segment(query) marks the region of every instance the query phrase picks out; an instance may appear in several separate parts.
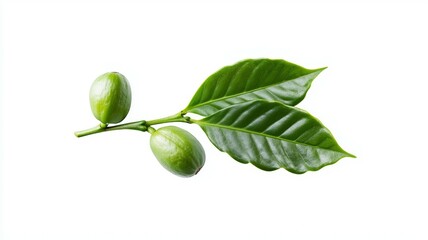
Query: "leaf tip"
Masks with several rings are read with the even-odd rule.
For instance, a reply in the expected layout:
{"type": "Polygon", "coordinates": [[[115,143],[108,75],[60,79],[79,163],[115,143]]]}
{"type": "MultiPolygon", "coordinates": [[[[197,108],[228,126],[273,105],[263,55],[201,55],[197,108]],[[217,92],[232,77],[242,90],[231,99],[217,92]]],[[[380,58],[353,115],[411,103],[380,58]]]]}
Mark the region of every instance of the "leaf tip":
{"type": "Polygon", "coordinates": [[[345,155],[341,158],[345,157],[356,158],[358,158],[356,156],[342,149],[341,149],[343,154],[345,155]]]}
{"type": "Polygon", "coordinates": [[[320,68],[314,70],[317,71],[321,72],[328,68],[328,66],[324,66],[326,67],[322,67],[320,68]]]}
{"type": "Polygon", "coordinates": [[[326,67],[328,66],[320,68],[310,70],[310,74],[313,75],[313,79],[311,80],[313,80],[322,72],[329,67],[326,67]]]}

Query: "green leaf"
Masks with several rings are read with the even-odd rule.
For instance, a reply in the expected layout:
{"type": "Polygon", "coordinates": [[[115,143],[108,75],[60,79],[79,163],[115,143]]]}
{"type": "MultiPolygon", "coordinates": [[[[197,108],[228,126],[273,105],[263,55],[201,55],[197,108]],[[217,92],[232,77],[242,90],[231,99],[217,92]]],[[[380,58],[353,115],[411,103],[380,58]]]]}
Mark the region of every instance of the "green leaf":
{"type": "Polygon", "coordinates": [[[206,79],[195,94],[189,104],[182,112],[189,112],[198,114],[204,116],[210,115],[222,109],[235,104],[261,99],[273,101],[278,101],[288,105],[294,106],[303,100],[313,80],[324,68],[310,70],[289,62],[282,60],[260,59],[251,59],[239,62],[234,65],[224,67],[206,79]]]}
{"type": "Polygon", "coordinates": [[[203,129],[212,143],[221,151],[226,152],[237,161],[244,163],[251,163],[261,169],[269,171],[284,168],[293,173],[303,173],[307,171],[315,171],[327,165],[333,164],[343,157],[355,157],[342,149],[338,144],[328,129],[318,120],[303,110],[276,102],[259,100],[251,102],[238,104],[219,111],[212,115],[201,120],[194,121],[203,129]]]}

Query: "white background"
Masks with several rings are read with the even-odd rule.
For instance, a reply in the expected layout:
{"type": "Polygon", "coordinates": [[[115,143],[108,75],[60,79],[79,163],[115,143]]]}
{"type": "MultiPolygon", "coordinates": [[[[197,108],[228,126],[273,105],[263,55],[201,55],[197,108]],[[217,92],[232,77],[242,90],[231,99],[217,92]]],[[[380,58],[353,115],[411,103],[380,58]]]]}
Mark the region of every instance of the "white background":
{"type": "Polygon", "coordinates": [[[300,1],[296,3],[265,1],[215,1],[203,4],[198,1],[151,1],[37,1],[5,0],[1,7],[1,123],[1,182],[1,207],[2,226],[0,238],[5,240],[98,239],[428,239],[427,154],[427,121],[428,5],[414,1],[370,1],[359,3],[300,1]],[[328,67],[314,82],[305,100],[299,105],[320,119],[331,131],[344,149],[356,155],[356,159],[346,158],[317,172],[295,175],[282,169],[272,172],[264,172],[251,165],[240,164],[214,148],[197,126],[176,124],[194,133],[205,147],[207,158],[205,166],[197,176],[185,179],[174,176],[161,167],[150,151],[147,133],[121,131],[76,138],[72,132],[97,125],[88,104],[88,93],[92,80],[106,71],[119,71],[129,79],[133,92],[133,103],[126,121],[157,118],[176,113],[186,106],[193,94],[205,78],[220,68],[247,58],[281,58],[309,68],[328,67]]]}

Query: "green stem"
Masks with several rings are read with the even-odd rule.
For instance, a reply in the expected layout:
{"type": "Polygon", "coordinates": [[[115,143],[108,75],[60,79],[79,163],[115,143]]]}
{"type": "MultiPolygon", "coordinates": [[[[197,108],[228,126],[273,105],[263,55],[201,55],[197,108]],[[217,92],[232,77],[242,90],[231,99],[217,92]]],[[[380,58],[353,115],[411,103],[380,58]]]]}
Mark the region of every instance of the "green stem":
{"type": "Polygon", "coordinates": [[[148,127],[148,131],[151,135],[152,134],[156,131],[153,127],[148,127]]]}
{"type": "Polygon", "coordinates": [[[173,115],[168,117],[147,121],[143,121],[145,120],[111,126],[107,126],[106,124],[101,124],[95,127],[88,129],[80,131],[75,132],[76,137],[81,137],[98,133],[116,130],[121,130],[126,129],[131,130],[148,131],[149,127],[153,125],[166,123],[173,122],[182,122],[191,123],[191,119],[187,116],[183,116],[182,112],[173,115]]]}
{"type": "Polygon", "coordinates": [[[148,126],[160,124],[172,122],[183,122],[190,123],[190,118],[187,116],[183,116],[185,115],[181,112],[178,112],[180,113],[163,118],[152,120],[146,122],[146,126],[148,126]]]}

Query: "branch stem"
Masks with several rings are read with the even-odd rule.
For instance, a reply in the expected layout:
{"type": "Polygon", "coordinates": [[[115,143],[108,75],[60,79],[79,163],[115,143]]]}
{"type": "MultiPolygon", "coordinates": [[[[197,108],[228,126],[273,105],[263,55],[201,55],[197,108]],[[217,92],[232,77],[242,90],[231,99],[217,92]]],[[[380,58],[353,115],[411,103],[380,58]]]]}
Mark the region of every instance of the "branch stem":
{"type": "Polygon", "coordinates": [[[84,130],[78,131],[74,133],[76,137],[81,137],[85,136],[99,133],[104,132],[116,130],[122,130],[126,129],[131,130],[136,130],[145,132],[153,125],[162,124],[172,122],[180,122],[191,123],[191,119],[187,116],[186,116],[181,112],[164,118],[156,119],[148,121],[143,120],[139,121],[121,124],[112,126],[104,124],[100,124],[92,128],[84,130]]]}

